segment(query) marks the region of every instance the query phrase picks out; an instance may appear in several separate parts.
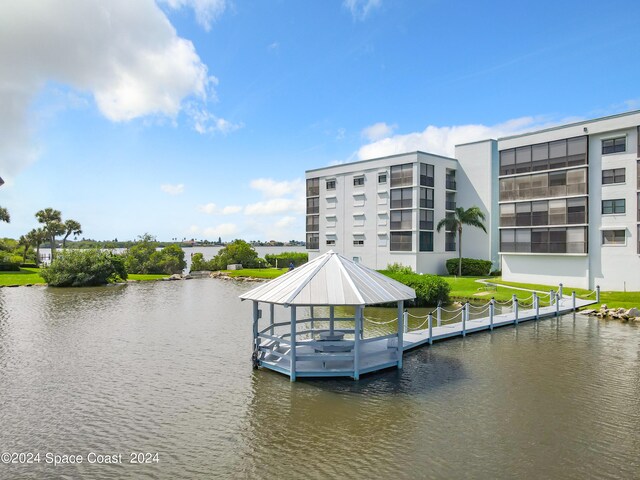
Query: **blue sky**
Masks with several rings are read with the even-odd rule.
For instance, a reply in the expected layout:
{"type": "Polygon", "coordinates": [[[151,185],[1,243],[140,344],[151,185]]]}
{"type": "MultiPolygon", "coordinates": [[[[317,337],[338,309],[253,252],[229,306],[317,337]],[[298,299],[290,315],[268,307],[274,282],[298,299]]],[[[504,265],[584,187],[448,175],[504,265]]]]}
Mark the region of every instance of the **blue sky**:
{"type": "Polygon", "coordinates": [[[159,238],[287,240],[304,238],[304,170],[332,164],[419,149],[450,156],[456,143],[506,135],[582,118],[591,118],[640,108],[640,29],[640,5],[637,1],[521,2],[346,0],[301,1],[153,0],[27,0],[0,4],[0,157],[0,175],[7,183],[0,188],[0,205],[9,209],[12,223],[0,225],[0,236],[17,237],[37,226],[34,212],[50,206],[82,224],[85,238],[130,240],[148,231],[159,238]]]}

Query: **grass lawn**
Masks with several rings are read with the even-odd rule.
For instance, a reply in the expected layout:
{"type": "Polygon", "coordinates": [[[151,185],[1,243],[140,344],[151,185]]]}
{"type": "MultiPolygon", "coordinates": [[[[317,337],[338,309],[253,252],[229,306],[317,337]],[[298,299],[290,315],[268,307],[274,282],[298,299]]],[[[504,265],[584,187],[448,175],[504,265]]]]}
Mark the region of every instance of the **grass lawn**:
{"type": "Polygon", "coordinates": [[[279,269],[273,268],[267,268],[265,269],[253,269],[231,270],[224,270],[223,272],[227,274],[231,277],[247,277],[256,278],[271,279],[276,278],[287,272],[288,268],[279,269]]]}
{"type": "Polygon", "coordinates": [[[128,279],[130,280],[141,281],[152,281],[164,278],[168,278],[170,276],[166,274],[128,274],[128,279]]]}
{"type": "Polygon", "coordinates": [[[46,282],[40,277],[38,268],[21,268],[20,272],[6,272],[4,271],[0,272],[0,285],[4,286],[11,285],[41,284],[46,282]]]}
{"type": "MultiPolygon", "coordinates": [[[[498,301],[506,301],[511,299],[514,293],[518,299],[530,302],[531,292],[516,290],[507,287],[505,282],[501,282],[500,286],[494,277],[469,277],[441,276],[451,286],[450,297],[456,300],[461,300],[468,299],[474,301],[488,302],[493,297],[498,301]],[[496,285],[492,287],[484,285],[478,282],[479,279],[484,279],[496,285]]],[[[551,288],[547,288],[547,292],[551,288]]]]}

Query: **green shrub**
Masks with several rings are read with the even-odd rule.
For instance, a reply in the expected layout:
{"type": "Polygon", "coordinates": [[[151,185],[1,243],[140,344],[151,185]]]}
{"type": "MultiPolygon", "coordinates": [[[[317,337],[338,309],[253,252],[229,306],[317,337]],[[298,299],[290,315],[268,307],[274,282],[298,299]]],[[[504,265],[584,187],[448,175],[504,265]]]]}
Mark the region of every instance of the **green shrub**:
{"type": "Polygon", "coordinates": [[[137,274],[166,274],[181,273],[187,265],[184,259],[184,252],[181,247],[175,244],[168,245],[161,250],[157,251],[155,240],[150,235],[146,234],[141,237],[139,242],[129,248],[125,256],[125,265],[127,272],[137,274]]]}
{"type": "MultiPolygon", "coordinates": [[[[468,258],[462,258],[462,276],[484,276],[488,275],[492,267],[492,262],[487,260],[474,259],[468,258]]],[[[446,266],[447,270],[450,275],[458,275],[459,258],[453,258],[446,261],[446,266]]]]}
{"type": "Polygon", "coordinates": [[[443,304],[449,303],[449,298],[450,286],[444,279],[436,275],[421,274],[413,273],[402,273],[383,271],[382,273],[395,280],[414,289],[416,293],[416,299],[413,301],[405,302],[406,306],[422,307],[429,306],[436,306],[440,300],[443,304]]]}
{"type": "Polygon", "coordinates": [[[243,240],[237,239],[230,243],[220,250],[216,256],[210,261],[209,266],[215,267],[210,270],[223,270],[227,268],[227,265],[234,264],[240,264],[245,268],[263,268],[266,264],[265,260],[259,258],[257,252],[250,244],[243,240]]]}
{"type": "Polygon", "coordinates": [[[397,263],[389,264],[388,263],[386,271],[388,272],[397,273],[409,274],[414,273],[411,267],[407,266],[404,265],[396,262],[397,263]]]}
{"type": "Polygon", "coordinates": [[[289,266],[292,261],[295,267],[297,267],[308,262],[308,253],[304,252],[283,252],[278,254],[269,254],[265,255],[266,264],[267,263],[273,267],[285,268],[289,266]]]}
{"type": "Polygon", "coordinates": [[[90,250],[73,250],[60,251],[49,266],[41,268],[40,275],[50,286],[59,287],[75,287],[103,285],[111,282],[124,280],[128,277],[124,265],[124,258],[111,252],[94,249],[90,250]]]}
{"type": "Polygon", "coordinates": [[[19,263],[1,262],[0,263],[0,271],[20,271],[20,265],[19,263]]]}

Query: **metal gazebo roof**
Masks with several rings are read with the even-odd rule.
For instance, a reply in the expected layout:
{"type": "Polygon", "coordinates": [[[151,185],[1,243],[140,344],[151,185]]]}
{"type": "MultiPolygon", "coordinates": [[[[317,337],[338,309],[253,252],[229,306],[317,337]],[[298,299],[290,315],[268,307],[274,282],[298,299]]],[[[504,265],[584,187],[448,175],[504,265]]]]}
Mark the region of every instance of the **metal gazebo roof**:
{"type": "Polygon", "coordinates": [[[339,254],[330,251],[313,260],[275,279],[261,285],[241,295],[240,299],[283,305],[309,306],[318,305],[369,305],[394,302],[416,298],[415,291],[411,288],[362,265],[354,262],[339,254]]]}

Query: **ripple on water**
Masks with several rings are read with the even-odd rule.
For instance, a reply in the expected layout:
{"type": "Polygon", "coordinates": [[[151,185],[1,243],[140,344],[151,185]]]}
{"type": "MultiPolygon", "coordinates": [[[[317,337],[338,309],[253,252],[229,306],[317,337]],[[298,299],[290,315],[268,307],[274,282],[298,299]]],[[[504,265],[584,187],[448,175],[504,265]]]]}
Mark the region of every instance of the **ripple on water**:
{"type": "MultiPolygon", "coordinates": [[[[121,287],[73,290],[39,289],[0,289],[0,445],[13,450],[71,453],[147,451],[160,452],[160,465],[96,467],[85,464],[55,471],[70,478],[322,478],[345,477],[406,478],[634,478],[640,469],[640,374],[638,327],[569,316],[444,342],[406,354],[404,369],[375,373],[355,382],[348,380],[308,380],[291,384],[285,376],[251,369],[251,305],[236,298],[247,285],[205,279],[186,282],[138,284],[121,287]]],[[[43,466],[19,470],[0,465],[0,477],[43,478],[52,473],[43,466]]],[[[373,308],[367,315],[383,320],[396,313],[373,308]]],[[[374,327],[383,333],[392,327],[374,327]]]]}

